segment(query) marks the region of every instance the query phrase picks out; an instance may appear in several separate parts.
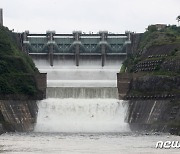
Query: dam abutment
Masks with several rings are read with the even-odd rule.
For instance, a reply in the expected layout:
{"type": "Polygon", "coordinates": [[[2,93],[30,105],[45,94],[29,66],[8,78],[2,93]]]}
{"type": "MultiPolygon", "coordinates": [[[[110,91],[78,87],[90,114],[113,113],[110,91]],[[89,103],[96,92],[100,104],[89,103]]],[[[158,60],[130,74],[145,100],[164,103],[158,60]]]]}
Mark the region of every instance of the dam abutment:
{"type": "Polygon", "coordinates": [[[5,132],[6,131],[12,131],[25,132],[32,131],[35,123],[36,122],[37,110],[38,110],[37,105],[35,100],[0,100],[0,111],[3,117],[2,126],[5,132]]]}
{"type": "Polygon", "coordinates": [[[140,131],[169,132],[172,134],[180,134],[180,128],[179,124],[180,118],[180,103],[179,99],[180,97],[178,92],[179,84],[179,78],[175,76],[174,77],[154,76],[148,76],[144,73],[117,73],[117,82],[119,97],[120,99],[127,100],[128,108],[126,118],[126,122],[128,122],[131,130],[134,131],[140,131]]]}
{"type": "Polygon", "coordinates": [[[167,100],[132,100],[128,101],[128,110],[126,120],[129,124],[131,130],[136,131],[150,131],[159,132],[157,131],[165,132],[169,132],[173,134],[179,134],[179,127],[177,124],[180,119],[180,105],[176,103],[179,101],[177,100],[169,100],[165,99],[167,100]]]}

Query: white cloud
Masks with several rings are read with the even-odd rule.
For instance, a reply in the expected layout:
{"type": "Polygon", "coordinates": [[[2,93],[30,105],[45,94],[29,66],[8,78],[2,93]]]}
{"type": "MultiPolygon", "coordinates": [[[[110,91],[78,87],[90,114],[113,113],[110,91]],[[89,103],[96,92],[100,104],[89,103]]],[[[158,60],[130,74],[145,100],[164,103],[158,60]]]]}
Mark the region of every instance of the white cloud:
{"type": "Polygon", "coordinates": [[[55,30],[58,32],[70,32],[76,29],[88,32],[91,31],[97,32],[97,31],[105,29],[112,32],[124,32],[125,30],[129,30],[138,32],[142,32],[149,24],[162,23],[172,24],[176,24],[176,16],[180,14],[179,5],[180,7],[180,0],[115,0],[0,0],[0,5],[4,10],[4,24],[12,29],[19,31],[23,31],[27,29],[33,32],[44,32],[49,29],[55,30]]]}

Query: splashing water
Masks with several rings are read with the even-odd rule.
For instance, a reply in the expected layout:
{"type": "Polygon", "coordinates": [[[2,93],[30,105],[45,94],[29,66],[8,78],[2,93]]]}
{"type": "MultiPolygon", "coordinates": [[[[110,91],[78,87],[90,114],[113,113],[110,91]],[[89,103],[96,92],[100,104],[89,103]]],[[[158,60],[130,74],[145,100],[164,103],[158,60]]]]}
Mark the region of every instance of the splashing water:
{"type": "Polygon", "coordinates": [[[41,72],[47,72],[48,83],[47,94],[48,99],[40,101],[38,105],[39,107],[37,122],[35,129],[36,132],[121,132],[128,131],[128,125],[124,121],[126,110],[126,104],[116,98],[118,98],[118,94],[116,86],[116,73],[118,72],[121,65],[122,61],[118,61],[118,64],[116,61],[109,63],[109,65],[103,68],[98,65],[94,62],[95,65],[89,65],[89,62],[87,61],[87,65],[83,63],[80,67],[73,67],[70,62],[69,65],[57,65],[53,67],[36,65],[40,68],[41,72]]]}
{"type": "Polygon", "coordinates": [[[72,99],[50,99],[44,100],[39,103],[39,112],[36,126],[35,131],[42,132],[118,132],[127,131],[128,127],[126,123],[124,123],[124,118],[126,109],[125,105],[127,105],[121,101],[114,99],[76,99],[70,98],[72,99]]]}

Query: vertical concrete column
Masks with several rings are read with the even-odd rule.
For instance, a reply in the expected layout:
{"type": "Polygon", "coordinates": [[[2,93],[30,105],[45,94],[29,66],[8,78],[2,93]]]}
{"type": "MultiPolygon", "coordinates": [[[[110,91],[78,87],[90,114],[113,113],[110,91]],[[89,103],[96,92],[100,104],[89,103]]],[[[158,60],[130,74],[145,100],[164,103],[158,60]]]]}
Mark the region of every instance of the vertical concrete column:
{"type": "Polygon", "coordinates": [[[108,33],[108,31],[100,31],[99,33],[101,37],[101,41],[107,41],[108,33]]]}
{"type": "Polygon", "coordinates": [[[50,41],[49,51],[50,55],[49,54],[50,58],[49,56],[50,60],[50,65],[53,66],[53,43],[52,45],[53,38],[53,34],[54,33],[50,32],[50,39],[51,43],[50,41]]]}
{"type": "Polygon", "coordinates": [[[74,31],[73,33],[74,37],[75,47],[75,60],[76,66],[79,66],[80,50],[80,36],[82,32],[80,31],[74,31]]]}
{"type": "Polygon", "coordinates": [[[75,48],[75,56],[76,66],[79,66],[79,55],[80,57],[79,50],[79,45],[77,44],[75,48]]]}
{"type": "Polygon", "coordinates": [[[0,8],[0,26],[3,26],[3,10],[4,9],[0,8]]]}
{"type": "Polygon", "coordinates": [[[49,54],[50,66],[53,66],[53,46],[54,45],[50,44],[49,49],[49,54]]]}
{"type": "Polygon", "coordinates": [[[28,37],[29,31],[25,31],[23,34],[23,51],[28,54],[29,54],[29,49],[30,43],[29,45],[28,37]]]}
{"type": "Polygon", "coordinates": [[[54,42],[55,44],[54,39],[55,31],[47,31],[48,44],[49,50],[49,58],[50,66],[53,66],[54,56],[54,42]]]}
{"type": "Polygon", "coordinates": [[[127,35],[127,39],[125,43],[126,45],[126,51],[127,55],[131,53],[132,53],[131,48],[131,32],[130,31],[126,31],[125,34],[127,35]]]}
{"type": "Polygon", "coordinates": [[[77,31],[78,32],[74,32],[74,37],[75,41],[78,41],[79,39],[79,34],[81,34],[77,31]]]}
{"type": "Polygon", "coordinates": [[[131,41],[131,32],[129,31],[125,32],[127,33],[128,41],[131,41]]]}
{"type": "Polygon", "coordinates": [[[101,50],[102,56],[101,57],[102,67],[106,66],[105,65],[105,61],[106,57],[105,52],[105,48],[106,48],[104,44],[101,45],[101,50]]]}
{"type": "Polygon", "coordinates": [[[106,48],[105,43],[107,43],[107,41],[108,31],[100,31],[99,33],[101,37],[101,64],[103,68],[105,66],[106,54],[106,48]]]}

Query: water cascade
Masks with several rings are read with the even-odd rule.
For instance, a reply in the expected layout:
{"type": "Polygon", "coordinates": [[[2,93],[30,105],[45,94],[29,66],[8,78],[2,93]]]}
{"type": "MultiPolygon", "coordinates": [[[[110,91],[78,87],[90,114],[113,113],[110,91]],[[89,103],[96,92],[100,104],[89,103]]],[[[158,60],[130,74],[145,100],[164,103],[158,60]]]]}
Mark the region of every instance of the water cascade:
{"type": "Polygon", "coordinates": [[[61,67],[57,66],[49,67],[39,66],[37,65],[41,63],[35,63],[41,72],[47,72],[48,82],[47,95],[47,99],[43,100],[38,103],[39,107],[37,122],[35,129],[36,132],[123,132],[128,130],[128,127],[124,120],[126,109],[126,103],[121,100],[117,100],[118,96],[116,85],[116,73],[119,71],[121,64],[116,62],[115,65],[111,65],[107,67],[92,66],[90,67],[87,65],[80,67],[73,67],[69,65],[61,67]]]}
{"type": "Polygon", "coordinates": [[[39,105],[38,124],[36,127],[36,131],[51,132],[113,132],[126,131],[126,126],[124,123],[124,107],[122,101],[119,101],[115,99],[72,99],[74,98],[66,99],[55,99],[51,98],[46,100],[41,101],[39,105]]]}

